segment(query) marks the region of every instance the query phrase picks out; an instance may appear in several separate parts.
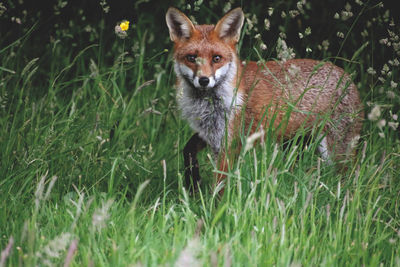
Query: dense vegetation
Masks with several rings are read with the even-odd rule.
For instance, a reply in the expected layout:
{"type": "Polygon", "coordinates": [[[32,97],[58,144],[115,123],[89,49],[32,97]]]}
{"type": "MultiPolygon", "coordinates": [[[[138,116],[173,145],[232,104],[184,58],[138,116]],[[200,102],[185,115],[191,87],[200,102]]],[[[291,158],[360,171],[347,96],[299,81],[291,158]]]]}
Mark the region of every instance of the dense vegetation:
{"type": "Polygon", "coordinates": [[[223,266],[379,265],[398,266],[400,262],[400,199],[399,68],[400,44],[399,17],[394,8],[377,1],[246,1],[172,1],[101,1],[94,7],[62,0],[42,8],[34,1],[0,1],[0,234],[1,266],[60,266],[123,266],[130,265],[223,266]],[[304,134],[300,133],[289,144],[275,144],[272,130],[266,130],[266,142],[242,152],[240,159],[229,173],[224,197],[220,200],[213,186],[214,166],[208,151],[203,152],[200,159],[204,181],[200,193],[190,196],[182,186],[182,149],[192,132],[186,122],[181,120],[176,106],[170,41],[164,18],[168,6],[178,7],[199,23],[214,23],[233,7],[242,6],[247,16],[239,46],[241,58],[259,61],[294,57],[304,57],[332,61],[350,73],[358,86],[364,103],[366,116],[357,157],[344,174],[323,163],[317,152],[317,139],[303,146],[304,134]],[[130,20],[130,27],[123,39],[114,32],[123,20],[130,20]]]}

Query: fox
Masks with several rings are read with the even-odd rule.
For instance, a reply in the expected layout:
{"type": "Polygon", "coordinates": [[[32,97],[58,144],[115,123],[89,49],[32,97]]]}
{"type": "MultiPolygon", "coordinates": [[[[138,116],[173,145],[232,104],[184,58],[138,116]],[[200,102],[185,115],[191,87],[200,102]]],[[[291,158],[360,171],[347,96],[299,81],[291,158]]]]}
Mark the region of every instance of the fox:
{"type": "Polygon", "coordinates": [[[228,171],[229,160],[234,161],[243,145],[239,141],[241,132],[252,134],[262,127],[272,127],[277,130],[277,140],[290,139],[299,131],[309,129],[326,118],[319,138],[318,151],[322,159],[330,164],[347,159],[355,155],[363,120],[363,108],[357,88],[350,76],[341,68],[327,61],[308,59],[271,60],[261,64],[254,61],[242,61],[239,57],[237,49],[244,20],[244,13],[240,7],[234,9],[225,14],[215,25],[195,25],[184,13],[171,6],[166,13],[166,21],[169,31],[170,38],[174,45],[173,52],[174,69],[176,76],[177,103],[183,117],[195,132],[183,148],[185,184],[192,191],[197,191],[201,181],[197,154],[207,146],[212,150],[219,170],[216,173],[217,184],[223,183],[228,171]],[[286,127],[279,127],[283,122],[286,127]]]}

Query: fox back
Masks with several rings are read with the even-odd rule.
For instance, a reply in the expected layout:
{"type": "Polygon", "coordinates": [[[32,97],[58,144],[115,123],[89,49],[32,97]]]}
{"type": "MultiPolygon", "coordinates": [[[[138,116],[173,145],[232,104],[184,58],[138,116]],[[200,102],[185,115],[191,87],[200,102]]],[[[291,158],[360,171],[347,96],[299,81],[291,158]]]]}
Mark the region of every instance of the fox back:
{"type": "MultiPolygon", "coordinates": [[[[244,15],[241,9],[237,8],[229,12],[215,25],[194,25],[181,11],[171,7],[165,15],[171,39],[174,43],[174,66],[177,77],[177,100],[183,116],[197,134],[194,142],[203,142],[211,147],[215,154],[220,154],[225,134],[229,141],[238,136],[241,123],[253,133],[257,126],[278,128],[284,121],[285,125],[278,133],[279,137],[290,138],[299,130],[311,127],[323,119],[327,121],[324,127],[319,149],[322,157],[327,160],[344,158],[353,153],[360,134],[363,115],[362,107],[357,89],[348,74],[342,69],[330,63],[307,59],[295,59],[282,62],[272,61],[260,64],[251,61],[242,63],[237,54],[236,49],[244,19],[244,15]]],[[[188,157],[192,160],[196,151],[192,151],[188,157]]],[[[205,145],[197,145],[199,149],[205,145]]],[[[222,155],[221,162],[226,156],[222,155]]]]}

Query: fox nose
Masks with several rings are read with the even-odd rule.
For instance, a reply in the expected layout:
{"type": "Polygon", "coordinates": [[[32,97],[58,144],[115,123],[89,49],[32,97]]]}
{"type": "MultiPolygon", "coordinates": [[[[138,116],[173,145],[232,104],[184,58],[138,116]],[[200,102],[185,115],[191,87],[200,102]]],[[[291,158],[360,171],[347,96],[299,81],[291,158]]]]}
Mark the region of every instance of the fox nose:
{"type": "Polygon", "coordinates": [[[207,86],[208,85],[210,81],[208,77],[202,76],[204,77],[200,77],[199,80],[199,84],[203,87],[207,86]]]}

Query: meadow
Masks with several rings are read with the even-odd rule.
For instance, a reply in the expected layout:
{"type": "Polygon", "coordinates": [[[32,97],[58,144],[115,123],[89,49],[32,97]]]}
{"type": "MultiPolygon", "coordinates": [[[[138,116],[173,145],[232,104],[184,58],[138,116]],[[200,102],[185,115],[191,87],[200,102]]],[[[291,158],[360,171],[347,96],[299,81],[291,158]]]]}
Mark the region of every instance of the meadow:
{"type": "MultiPolygon", "coordinates": [[[[253,146],[247,135],[242,136],[243,143],[249,143],[227,174],[224,196],[220,196],[213,182],[216,169],[209,149],[200,154],[201,174],[204,180],[198,193],[190,194],[184,187],[182,149],[193,132],[180,116],[175,99],[172,47],[163,16],[169,5],[173,5],[192,15],[200,22],[214,22],[232,7],[241,6],[240,0],[223,3],[195,1],[189,7],[183,0],[163,4],[158,24],[153,21],[158,14],[140,14],[140,3],[135,6],[136,16],[123,40],[113,32],[123,19],[107,26],[105,17],[95,26],[79,27],[77,20],[69,23],[70,28],[55,24],[51,36],[42,37],[44,24],[28,21],[20,27],[15,16],[13,20],[20,29],[11,33],[2,32],[0,42],[0,266],[294,266],[400,266],[400,139],[398,118],[400,111],[399,74],[400,39],[398,26],[382,3],[357,1],[329,10],[318,10],[316,1],[289,1],[285,5],[279,3],[243,5],[247,17],[239,47],[243,60],[279,60],[289,57],[307,57],[335,62],[351,74],[359,89],[365,108],[365,122],[354,162],[347,162],[347,171],[341,172],[322,161],[317,149],[318,138],[305,143],[305,133],[299,132],[293,139],[283,143],[276,142],[274,129],[265,129],[264,142],[253,146]],[[318,20],[309,22],[315,12],[330,16],[329,35],[322,35],[327,31],[318,20]]],[[[0,18],[11,21],[12,5],[0,4],[0,18]]],[[[104,15],[108,7],[106,1],[100,1],[104,15]]],[[[64,7],[60,3],[53,9],[62,13],[64,7]]]]}

